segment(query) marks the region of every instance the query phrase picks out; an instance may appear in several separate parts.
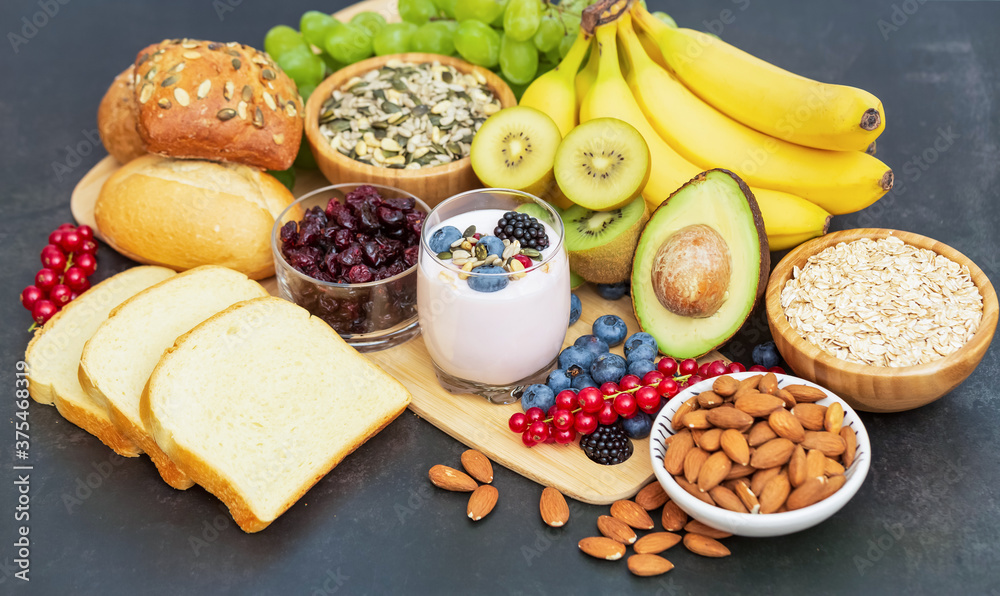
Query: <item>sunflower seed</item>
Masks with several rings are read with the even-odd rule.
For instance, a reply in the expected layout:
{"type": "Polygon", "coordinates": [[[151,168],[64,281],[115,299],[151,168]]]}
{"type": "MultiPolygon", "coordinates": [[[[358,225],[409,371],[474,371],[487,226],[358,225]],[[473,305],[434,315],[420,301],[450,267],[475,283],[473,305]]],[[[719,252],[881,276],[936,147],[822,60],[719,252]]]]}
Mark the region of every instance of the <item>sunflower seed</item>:
{"type": "Polygon", "coordinates": [[[223,92],[224,97],[227,101],[231,100],[234,92],[235,87],[233,82],[227,81],[224,86],[224,94],[223,92]]]}

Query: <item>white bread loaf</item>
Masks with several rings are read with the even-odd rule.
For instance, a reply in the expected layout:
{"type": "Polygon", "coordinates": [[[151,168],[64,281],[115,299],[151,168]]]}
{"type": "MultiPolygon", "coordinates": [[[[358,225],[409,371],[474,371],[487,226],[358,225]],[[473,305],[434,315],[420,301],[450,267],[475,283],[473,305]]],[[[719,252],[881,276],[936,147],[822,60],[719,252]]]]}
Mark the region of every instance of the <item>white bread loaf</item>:
{"type": "Polygon", "coordinates": [[[174,275],[174,271],[161,267],[142,266],[132,268],[109,278],[89,289],[67,305],[35,333],[26,350],[25,360],[28,365],[29,393],[38,403],[53,404],[66,419],[94,435],[122,456],[135,457],[141,453],[139,447],[116,429],[106,412],[97,407],[81,387],[78,377],[79,362],[85,343],[107,318],[111,310],[135,294],[174,275]]]}
{"type": "Polygon", "coordinates": [[[165,351],[172,346],[177,338],[211,316],[238,302],[269,295],[262,286],[234,270],[216,266],[202,266],[172,277],[133,296],[114,309],[85,345],[79,365],[79,382],[97,407],[107,413],[117,429],[150,456],[164,480],[172,487],[183,490],[193,485],[193,481],[176,467],[157,446],[149,432],[142,424],[139,412],[139,404],[142,391],[151,373],[165,351]]]}
{"type": "Polygon", "coordinates": [[[239,526],[246,532],[258,532],[270,524],[343,459],[405,410],[411,398],[406,388],[344,342],[334,330],[299,306],[278,298],[266,297],[239,303],[205,321],[177,340],[156,366],[143,393],[140,408],[142,420],[163,452],[186,474],[225,503],[239,526]]]}

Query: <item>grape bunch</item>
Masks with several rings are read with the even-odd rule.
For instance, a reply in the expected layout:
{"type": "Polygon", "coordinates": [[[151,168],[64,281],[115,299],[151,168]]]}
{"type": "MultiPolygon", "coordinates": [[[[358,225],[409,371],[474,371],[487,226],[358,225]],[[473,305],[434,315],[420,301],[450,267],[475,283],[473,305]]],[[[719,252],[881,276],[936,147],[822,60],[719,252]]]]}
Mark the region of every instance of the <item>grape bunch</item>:
{"type": "Polygon", "coordinates": [[[31,312],[35,325],[42,326],[62,308],[90,287],[89,277],[96,271],[97,263],[95,256],[98,247],[94,239],[93,230],[87,225],[76,226],[66,223],[61,225],[48,236],[49,244],[44,247],[40,254],[43,267],[36,274],[34,284],[26,287],[20,294],[21,304],[31,312]]]}

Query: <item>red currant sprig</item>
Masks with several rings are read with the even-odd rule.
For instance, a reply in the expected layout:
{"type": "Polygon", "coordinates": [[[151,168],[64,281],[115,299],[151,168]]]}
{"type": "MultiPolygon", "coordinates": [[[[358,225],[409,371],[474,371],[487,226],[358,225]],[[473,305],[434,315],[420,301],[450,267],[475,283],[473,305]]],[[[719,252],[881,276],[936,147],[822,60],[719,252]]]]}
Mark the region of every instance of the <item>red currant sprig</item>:
{"type": "Polygon", "coordinates": [[[95,255],[98,247],[94,239],[93,231],[89,226],[83,225],[77,227],[67,223],[61,225],[48,236],[49,243],[41,251],[41,260],[43,267],[35,276],[35,284],[25,287],[20,296],[22,305],[31,312],[34,322],[29,331],[38,326],[43,325],[62,308],[91,286],[88,277],[96,271],[97,263],[95,255]]]}

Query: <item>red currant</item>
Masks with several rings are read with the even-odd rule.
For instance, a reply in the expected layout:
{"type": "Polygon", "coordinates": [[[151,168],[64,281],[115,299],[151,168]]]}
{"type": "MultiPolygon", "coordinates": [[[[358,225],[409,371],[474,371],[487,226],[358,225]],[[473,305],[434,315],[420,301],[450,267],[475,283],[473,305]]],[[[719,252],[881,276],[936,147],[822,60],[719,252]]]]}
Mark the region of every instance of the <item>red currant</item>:
{"type": "Polygon", "coordinates": [[[657,386],[657,390],[660,395],[668,399],[674,396],[679,392],[680,388],[677,382],[673,379],[665,379],[657,386]]]}
{"type": "Polygon", "coordinates": [[[578,412],[575,416],[574,427],[577,432],[584,435],[592,433],[597,428],[598,420],[596,416],[592,414],[584,412],[578,412]]]}
{"type": "Polygon", "coordinates": [[[746,367],[742,364],[738,362],[733,362],[729,365],[728,369],[730,373],[738,373],[746,371],[746,367]]]}
{"type": "Polygon", "coordinates": [[[20,293],[20,299],[22,304],[27,310],[31,311],[35,303],[39,300],[44,299],[44,293],[37,286],[29,285],[20,293]]]}
{"type": "Polygon", "coordinates": [[[544,413],[539,407],[533,407],[528,409],[525,413],[527,419],[529,423],[533,423],[544,419],[544,413]]]}
{"type": "Polygon", "coordinates": [[[579,406],[584,412],[591,413],[596,413],[603,407],[604,399],[599,389],[592,387],[588,387],[581,390],[578,395],[578,402],[579,406]]]}
{"type": "Polygon", "coordinates": [[[614,408],[612,403],[608,400],[604,405],[598,415],[598,420],[601,424],[608,425],[612,424],[617,420],[619,415],[614,408]]]}
{"type": "Polygon", "coordinates": [[[88,277],[96,271],[97,265],[96,258],[91,254],[88,253],[78,254],[75,260],[75,265],[84,271],[84,272],[88,277]]]}
{"type": "Polygon", "coordinates": [[[90,285],[86,275],[83,269],[74,266],[66,270],[63,277],[63,282],[73,290],[81,292],[87,289],[90,285]]]}
{"type": "Polygon", "coordinates": [[[32,315],[35,322],[39,325],[43,325],[53,316],[59,311],[58,307],[49,300],[38,300],[33,306],[32,311],[32,315]]]}
{"type": "Polygon", "coordinates": [[[698,375],[691,375],[688,379],[685,386],[689,387],[694,385],[704,380],[704,378],[698,375]]]}
{"type": "Polygon", "coordinates": [[[573,441],[576,437],[576,432],[572,427],[565,429],[560,429],[555,431],[554,436],[556,443],[561,444],[567,444],[573,441]]]}
{"type": "Polygon", "coordinates": [[[72,291],[69,287],[63,284],[57,284],[49,291],[49,300],[53,302],[57,306],[61,308],[70,302],[72,291]]]}
{"type": "Polygon", "coordinates": [[[77,299],[79,295],[78,293],[74,291],[74,292],[71,293],[70,299],[71,303],[72,301],[77,299]]]}
{"type": "Polygon", "coordinates": [[[710,378],[709,371],[709,363],[705,363],[701,365],[700,364],[697,374],[704,378],[710,378]]]}
{"type": "Polygon", "coordinates": [[[569,429],[573,426],[575,418],[571,411],[564,409],[559,409],[552,415],[552,424],[556,429],[561,430],[569,429]]]}
{"type": "Polygon", "coordinates": [[[636,412],[638,407],[634,396],[629,393],[620,393],[615,399],[613,404],[616,412],[621,416],[627,418],[631,417],[636,412]]]}
{"type": "Polygon", "coordinates": [[[605,396],[609,396],[617,394],[620,390],[619,386],[613,382],[608,382],[601,385],[600,389],[601,393],[605,396]]]}
{"type": "Polygon", "coordinates": [[[69,254],[77,252],[79,249],[83,240],[76,231],[64,231],[58,244],[65,254],[69,254]]]}
{"type": "Polygon", "coordinates": [[[640,386],[640,379],[635,375],[630,374],[623,376],[619,383],[621,390],[629,390],[634,389],[640,386]]]}
{"type": "Polygon", "coordinates": [[[44,267],[59,271],[63,270],[66,263],[66,257],[58,247],[50,244],[45,246],[41,252],[41,262],[44,267]]]}
{"type": "Polygon", "coordinates": [[[56,230],[51,232],[48,238],[48,243],[52,245],[61,245],[63,234],[66,232],[63,230],[56,230]]]}
{"type": "Polygon", "coordinates": [[[514,259],[521,263],[521,264],[526,270],[532,266],[532,262],[530,258],[525,255],[518,254],[513,257],[514,259]]]}
{"type": "Polygon", "coordinates": [[[537,442],[533,440],[530,434],[530,430],[525,430],[521,436],[523,444],[528,447],[533,447],[537,442]]]}
{"type": "Polygon", "coordinates": [[[754,372],[767,372],[767,369],[761,365],[754,365],[750,367],[749,371],[754,372]]]}
{"type": "Polygon", "coordinates": [[[678,369],[681,375],[690,375],[696,373],[698,369],[698,365],[696,360],[690,358],[682,361],[679,365],[678,369]]]}
{"type": "Polygon", "coordinates": [[[530,438],[536,443],[545,441],[549,435],[549,425],[539,420],[531,423],[528,428],[527,432],[530,438]]]}
{"type": "Polygon", "coordinates": [[[76,230],[76,226],[74,224],[70,223],[62,223],[57,229],[58,231],[69,230],[76,230]]]}
{"type": "Polygon", "coordinates": [[[568,389],[562,391],[556,395],[556,406],[562,409],[571,411],[577,407],[577,397],[576,392],[568,389]]]}
{"type": "Polygon", "coordinates": [[[656,385],[660,382],[665,378],[664,374],[658,371],[650,371],[643,376],[642,380],[642,384],[647,386],[652,385],[656,385]]]}
{"type": "Polygon", "coordinates": [[[665,357],[660,359],[657,365],[657,369],[666,376],[671,377],[677,372],[678,366],[677,361],[669,357],[665,357]]]}
{"type": "Polygon", "coordinates": [[[88,239],[83,241],[80,246],[77,252],[79,254],[94,254],[98,251],[98,246],[96,242],[92,240],[88,239]]]}
{"type": "Polygon", "coordinates": [[[53,269],[43,268],[36,275],[35,280],[35,284],[43,293],[47,293],[54,286],[59,282],[58,275],[53,269]]]}
{"type": "Polygon", "coordinates": [[[76,230],[83,240],[92,240],[94,236],[93,230],[90,226],[86,225],[80,225],[76,230]]]}
{"type": "Polygon", "coordinates": [[[548,419],[552,418],[555,413],[559,409],[557,405],[553,405],[546,411],[546,415],[545,418],[548,419]]]}
{"type": "Polygon", "coordinates": [[[767,370],[770,372],[777,374],[785,374],[785,371],[782,367],[778,366],[774,366],[767,370]]]}
{"type": "Polygon", "coordinates": [[[522,433],[527,429],[528,423],[528,419],[524,413],[519,412],[512,415],[508,421],[508,425],[511,431],[517,433],[522,433]]]}
{"type": "Polygon", "coordinates": [[[660,404],[660,396],[656,389],[652,387],[644,387],[636,391],[635,395],[638,408],[647,413],[650,413],[658,408],[660,404]]]}
{"type": "Polygon", "coordinates": [[[726,374],[728,370],[727,366],[722,360],[717,360],[712,362],[709,366],[709,377],[715,377],[726,374]]]}

